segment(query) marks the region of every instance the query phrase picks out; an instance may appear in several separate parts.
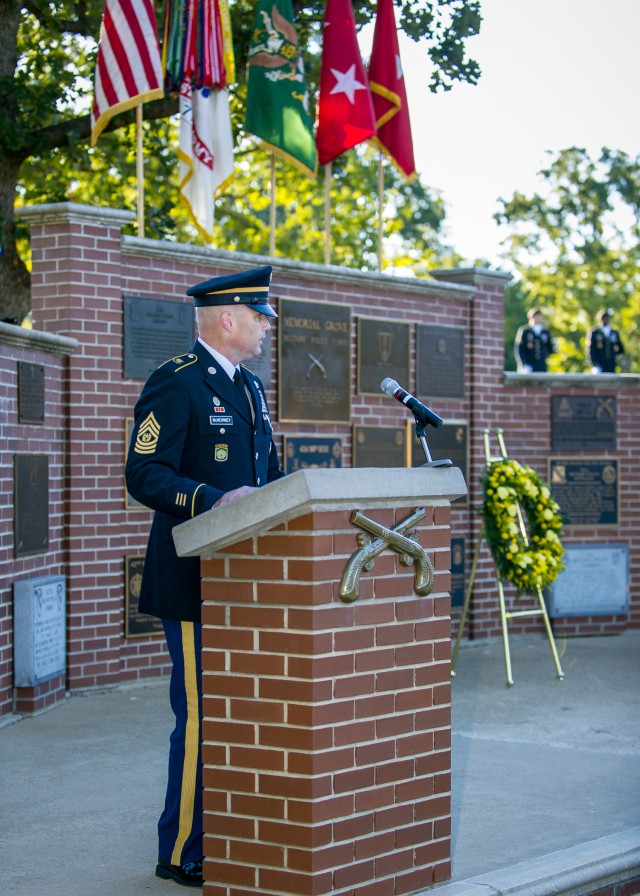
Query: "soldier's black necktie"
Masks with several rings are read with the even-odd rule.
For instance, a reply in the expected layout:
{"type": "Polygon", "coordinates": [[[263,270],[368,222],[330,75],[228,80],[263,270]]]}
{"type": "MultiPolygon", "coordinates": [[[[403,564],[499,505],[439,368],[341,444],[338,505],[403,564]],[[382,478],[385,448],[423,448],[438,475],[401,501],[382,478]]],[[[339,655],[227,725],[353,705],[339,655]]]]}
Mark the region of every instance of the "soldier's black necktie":
{"type": "Polygon", "coordinates": [[[242,375],[239,369],[236,369],[234,374],[233,381],[238,391],[242,407],[250,419],[251,417],[251,410],[249,398],[242,375]]]}

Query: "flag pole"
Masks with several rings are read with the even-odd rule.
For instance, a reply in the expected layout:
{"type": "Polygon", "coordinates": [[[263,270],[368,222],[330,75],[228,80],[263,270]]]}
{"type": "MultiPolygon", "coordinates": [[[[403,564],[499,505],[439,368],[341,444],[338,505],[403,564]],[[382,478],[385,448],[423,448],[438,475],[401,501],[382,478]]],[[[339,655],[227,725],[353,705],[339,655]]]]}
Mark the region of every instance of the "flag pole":
{"type": "Polygon", "coordinates": [[[137,189],[137,235],[144,238],[144,180],[143,157],[143,142],[142,138],[143,130],[142,124],[143,120],[142,111],[142,102],[136,106],[136,167],[137,189]]]}
{"type": "Polygon", "coordinates": [[[324,261],[325,265],[331,264],[331,192],[330,194],[332,171],[332,162],[328,162],[325,167],[325,206],[324,210],[325,216],[325,234],[324,261]]]}
{"type": "Polygon", "coordinates": [[[270,211],[269,253],[271,257],[275,257],[276,237],[276,180],[275,153],[271,152],[271,164],[270,187],[271,196],[270,211]]]}
{"type": "Polygon", "coordinates": [[[383,173],[382,152],[380,152],[378,163],[378,272],[382,272],[383,256],[383,204],[384,182],[383,173]]]}

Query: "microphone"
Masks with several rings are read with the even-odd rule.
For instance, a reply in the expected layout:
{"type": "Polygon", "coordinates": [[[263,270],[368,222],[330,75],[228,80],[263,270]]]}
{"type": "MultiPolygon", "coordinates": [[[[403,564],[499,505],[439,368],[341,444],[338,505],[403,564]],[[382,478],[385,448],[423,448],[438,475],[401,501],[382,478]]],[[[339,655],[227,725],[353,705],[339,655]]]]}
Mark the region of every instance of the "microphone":
{"type": "Polygon", "coordinates": [[[412,412],[417,422],[423,425],[430,424],[436,428],[443,424],[443,419],[400,386],[394,379],[387,377],[380,384],[383,392],[390,396],[395,398],[409,408],[412,412]]]}

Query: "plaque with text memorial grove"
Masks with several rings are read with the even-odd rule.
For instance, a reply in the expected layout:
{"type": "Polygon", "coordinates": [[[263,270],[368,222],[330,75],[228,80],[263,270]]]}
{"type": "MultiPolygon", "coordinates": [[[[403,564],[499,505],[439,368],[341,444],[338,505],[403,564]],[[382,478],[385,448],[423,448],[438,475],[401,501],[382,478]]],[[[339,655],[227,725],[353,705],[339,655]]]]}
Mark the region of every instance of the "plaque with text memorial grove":
{"type": "Polygon", "coordinates": [[[280,422],[336,423],[350,422],[351,410],[350,343],[351,339],[351,308],[334,303],[295,299],[279,299],[278,310],[278,418],[280,422]]]}

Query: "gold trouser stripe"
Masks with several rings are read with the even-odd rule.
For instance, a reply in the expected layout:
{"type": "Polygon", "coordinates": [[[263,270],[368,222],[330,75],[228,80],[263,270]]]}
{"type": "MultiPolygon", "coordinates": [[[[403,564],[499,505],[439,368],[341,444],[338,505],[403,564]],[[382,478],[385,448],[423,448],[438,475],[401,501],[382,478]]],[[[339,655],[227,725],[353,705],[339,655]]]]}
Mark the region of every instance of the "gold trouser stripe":
{"type": "Polygon", "coordinates": [[[180,818],[178,834],[171,858],[171,864],[181,864],[181,856],[184,845],[192,829],[194,808],[200,731],[196,660],[195,651],[194,622],[181,621],[185,687],[187,703],[187,719],[185,737],[185,748],[180,805],[180,818]]]}

